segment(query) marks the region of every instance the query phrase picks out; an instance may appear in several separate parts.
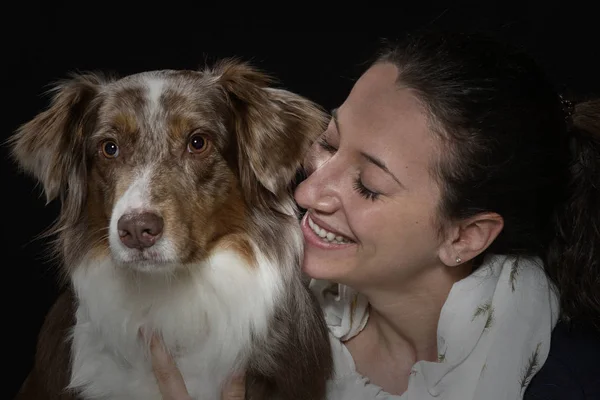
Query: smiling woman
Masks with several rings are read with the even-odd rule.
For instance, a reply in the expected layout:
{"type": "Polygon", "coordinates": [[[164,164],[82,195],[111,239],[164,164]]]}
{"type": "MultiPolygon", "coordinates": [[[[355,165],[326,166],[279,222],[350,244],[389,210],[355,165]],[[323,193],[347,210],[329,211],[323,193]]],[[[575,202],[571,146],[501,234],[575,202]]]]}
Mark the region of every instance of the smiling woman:
{"type": "MultiPolygon", "coordinates": [[[[360,78],[343,104],[333,113],[328,128],[312,146],[304,162],[307,177],[295,190],[296,201],[306,212],[301,223],[305,241],[303,268],[323,309],[331,337],[335,374],[328,382],[328,400],[523,399],[532,380],[549,357],[552,337],[556,323],[578,325],[590,322],[600,328],[599,269],[600,213],[597,205],[600,200],[600,102],[592,100],[571,105],[560,96],[528,56],[481,35],[421,33],[388,47],[360,78]]],[[[595,389],[571,383],[559,385],[570,372],[564,368],[554,371],[553,390],[571,400],[595,389]]]]}
{"type": "MultiPolygon", "coordinates": [[[[394,83],[398,74],[397,68],[391,64],[381,64],[373,67],[361,77],[342,106],[335,112],[328,128],[313,148],[305,166],[309,178],[299,186],[296,192],[296,199],[300,206],[309,210],[302,223],[307,241],[304,260],[305,272],[313,278],[326,279],[353,287],[365,294],[393,285],[395,290],[399,290],[398,283],[407,283],[414,289],[416,282],[429,277],[435,271],[421,268],[427,264],[443,274],[450,273],[454,281],[457,268],[441,268],[435,263],[436,255],[432,250],[438,242],[434,220],[440,193],[437,183],[430,176],[430,162],[437,154],[437,146],[428,129],[428,119],[417,99],[410,89],[396,89],[394,83]],[[324,243],[313,232],[310,223],[352,243],[336,248],[324,243]],[[406,253],[405,246],[414,251],[406,253]]],[[[439,295],[441,303],[448,293],[431,289],[439,295]]],[[[400,290],[407,294],[411,292],[408,287],[400,290]]]]}
{"type": "Polygon", "coordinates": [[[474,35],[423,34],[386,49],[378,60],[362,75],[341,107],[333,112],[331,122],[306,159],[307,179],[296,189],[296,201],[307,211],[302,222],[305,238],[304,271],[313,278],[311,286],[320,298],[331,332],[340,342],[335,348],[337,372],[330,386],[329,398],[428,399],[441,395],[447,399],[496,398],[522,398],[532,378],[548,358],[551,333],[559,318],[598,321],[598,281],[597,248],[599,215],[594,205],[598,199],[598,138],[599,102],[589,102],[564,110],[559,96],[528,57],[490,39],[474,35]],[[343,237],[344,243],[331,243],[330,237],[343,237]],[[585,213],[596,218],[586,221],[579,218],[585,213]],[[569,154],[569,141],[577,153],[569,154]]]}

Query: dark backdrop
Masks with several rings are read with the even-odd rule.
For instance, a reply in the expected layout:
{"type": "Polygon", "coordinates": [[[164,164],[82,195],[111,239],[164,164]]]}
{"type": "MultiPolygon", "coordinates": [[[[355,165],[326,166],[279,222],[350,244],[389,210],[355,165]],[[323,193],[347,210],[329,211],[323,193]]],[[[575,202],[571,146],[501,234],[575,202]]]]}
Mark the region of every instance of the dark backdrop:
{"type": "MultiPolygon", "coordinates": [[[[239,56],[272,73],[285,87],[309,97],[328,108],[339,105],[344,99],[362,66],[380,37],[392,37],[426,25],[485,30],[525,47],[544,65],[557,84],[563,84],[578,95],[600,94],[598,40],[600,36],[592,10],[582,2],[521,2],[517,4],[494,3],[474,5],[453,3],[413,5],[409,7],[372,10],[347,4],[330,12],[319,8],[319,14],[300,3],[291,3],[284,17],[264,14],[260,17],[232,16],[230,11],[194,9],[164,2],[151,8],[150,3],[127,10],[121,5],[82,2],[88,9],[64,6],[21,3],[18,8],[3,13],[10,20],[2,28],[2,84],[4,103],[2,111],[0,140],[4,140],[21,124],[27,121],[48,104],[47,85],[75,70],[99,70],[116,72],[121,75],[152,69],[167,68],[178,69],[193,68],[220,57],[239,56]],[[291,33],[285,29],[299,29],[291,33]]],[[[52,264],[42,261],[45,241],[34,239],[57,217],[58,205],[54,203],[45,206],[40,190],[31,179],[20,174],[7,158],[7,150],[4,146],[0,149],[2,193],[2,264],[4,273],[3,309],[8,311],[2,321],[5,348],[3,381],[8,383],[8,392],[0,398],[11,398],[31,366],[36,336],[45,314],[57,294],[52,264]]]]}

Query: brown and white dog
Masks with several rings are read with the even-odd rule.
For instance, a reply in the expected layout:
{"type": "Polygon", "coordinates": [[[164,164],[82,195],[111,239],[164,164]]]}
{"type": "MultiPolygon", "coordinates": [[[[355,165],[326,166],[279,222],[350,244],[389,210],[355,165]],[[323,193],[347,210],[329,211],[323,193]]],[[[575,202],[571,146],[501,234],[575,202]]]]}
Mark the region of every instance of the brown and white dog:
{"type": "MultiPolygon", "coordinates": [[[[36,367],[22,389],[20,398],[145,399],[161,399],[149,361],[147,344],[138,334],[140,327],[158,334],[175,358],[193,399],[218,399],[222,383],[235,371],[247,371],[248,398],[321,399],[332,367],[327,330],[320,309],[302,282],[300,266],[303,242],[290,184],[308,147],[326,125],[325,114],[309,100],[285,90],[272,88],[268,76],[246,64],[230,59],[202,71],[153,71],[116,79],[89,74],[76,75],[58,85],[50,107],[20,128],[10,141],[16,161],[42,183],[48,201],[61,198],[62,208],[56,229],[57,243],[73,293],[75,317],[68,336],[61,337],[58,319],[66,317],[55,310],[43,330],[36,367]],[[65,359],[69,351],[68,382],[59,383],[61,372],[56,360],[65,359]],[[56,344],[53,355],[47,344],[56,344]]],[[[63,300],[62,311],[70,308],[69,300],[63,300]]]]}

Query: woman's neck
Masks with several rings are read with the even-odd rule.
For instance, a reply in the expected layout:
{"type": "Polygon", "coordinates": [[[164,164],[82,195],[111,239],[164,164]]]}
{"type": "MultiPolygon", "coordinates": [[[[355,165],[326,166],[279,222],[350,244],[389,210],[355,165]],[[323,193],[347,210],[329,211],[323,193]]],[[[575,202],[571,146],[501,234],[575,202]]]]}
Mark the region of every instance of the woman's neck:
{"type": "Polygon", "coordinates": [[[430,361],[438,361],[437,344],[437,329],[441,311],[455,282],[467,276],[470,271],[470,267],[460,268],[440,267],[432,270],[415,280],[397,287],[379,288],[362,292],[367,296],[370,305],[369,328],[381,347],[389,354],[395,355],[413,363],[423,360],[430,361]]]}

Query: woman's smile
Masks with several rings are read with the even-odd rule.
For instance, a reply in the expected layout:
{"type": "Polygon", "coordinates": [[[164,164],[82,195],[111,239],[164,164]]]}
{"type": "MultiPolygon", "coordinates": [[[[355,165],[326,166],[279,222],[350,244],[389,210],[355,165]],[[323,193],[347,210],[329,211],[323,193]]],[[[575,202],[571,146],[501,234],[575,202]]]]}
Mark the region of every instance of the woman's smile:
{"type": "Polygon", "coordinates": [[[302,220],[301,225],[305,240],[308,245],[328,250],[335,250],[344,249],[356,245],[356,242],[339,232],[333,229],[307,212],[302,220]]]}

